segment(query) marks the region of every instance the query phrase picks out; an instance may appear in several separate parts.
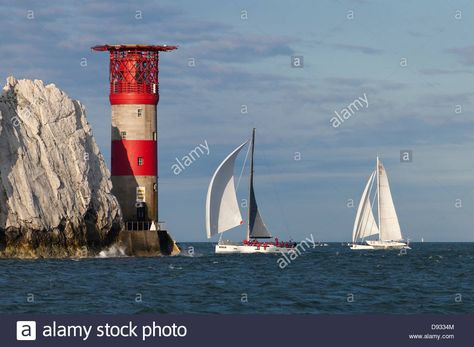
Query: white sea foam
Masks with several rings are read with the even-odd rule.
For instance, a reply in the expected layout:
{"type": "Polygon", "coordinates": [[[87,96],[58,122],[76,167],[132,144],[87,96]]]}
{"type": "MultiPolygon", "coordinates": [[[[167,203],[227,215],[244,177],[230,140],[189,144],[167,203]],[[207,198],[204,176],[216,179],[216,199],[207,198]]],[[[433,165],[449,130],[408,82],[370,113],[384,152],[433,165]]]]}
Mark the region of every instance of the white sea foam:
{"type": "Polygon", "coordinates": [[[181,248],[180,254],[179,252],[178,256],[185,257],[200,257],[204,256],[204,254],[196,252],[194,246],[190,246],[184,247],[184,246],[179,248],[181,248]]]}
{"type": "Polygon", "coordinates": [[[99,253],[97,257],[102,258],[124,257],[127,256],[125,252],[125,247],[117,245],[118,244],[114,244],[108,248],[103,250],[99,253]]]}
{"type": "Polygon", "coordinates": [[[173,264],[170,264],[169,267],[169,269],[174,270],[174,269],[179,270],[184,269],[180,266],[175,267],[173,264]]]}

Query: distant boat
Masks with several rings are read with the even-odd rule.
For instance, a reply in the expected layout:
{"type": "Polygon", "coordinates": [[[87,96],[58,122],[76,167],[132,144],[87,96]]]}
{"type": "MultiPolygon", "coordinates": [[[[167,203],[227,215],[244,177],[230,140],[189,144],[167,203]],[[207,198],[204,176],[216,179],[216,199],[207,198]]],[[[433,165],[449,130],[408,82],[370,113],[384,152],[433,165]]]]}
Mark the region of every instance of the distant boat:
{"type": "Polygon", "coordinates": [[[422,236],[421,240],[422,244],[424,242],[424,238],[422,236]]]}
{"type": "Polygon", "coordinates": [[[249,141],[245,142],[239,146],[224,159],[215,172],[209,185],[206,201],[206,229],[207,237],[210,238],[220,233],[220,238],[215,248],[215,253],[287,253],[297,245],[293,242],[280,242],[277,237],[272,241],[272,236],[264,223],[257,206],[254,190],[254,164],[255,130],[253,128],[250,151],[250,172],[249,189],[248,216],[246,237],[244,241],[240,243],[222,240],[222,233],[243,224],[242,216],[240,210],[237,198],[234,182],[234,167],[235,161],[240,151],[249,141]],[[266,241],[258,241],[263,238],[266,241]]]}
{"type": "Polygon", "coordinates": [[[376,168],[371,174],[363,192],[358,208],[353,230],[351,249],[358,250],[383,249],[410,249],[407,243],[403,241],[400,228],[390,189],[387,173],[381,161],[377,158],[376,168]],[[375,221],[372,206],[376,198],[378,223],[375,221]],[[375,183],[375,193],[371,201],[371,193],[375,183]],[[375,235],[378,235],[378,239],[374,240],[375,235]],[[366,239],[371,236],[373,239],[366,239]]]}

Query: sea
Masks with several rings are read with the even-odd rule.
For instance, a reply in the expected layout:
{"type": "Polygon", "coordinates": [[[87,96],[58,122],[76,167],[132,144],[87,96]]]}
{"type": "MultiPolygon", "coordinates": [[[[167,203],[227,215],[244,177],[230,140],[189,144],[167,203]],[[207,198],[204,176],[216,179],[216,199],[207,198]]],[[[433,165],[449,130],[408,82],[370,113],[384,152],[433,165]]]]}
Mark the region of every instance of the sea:
{"type": "Polygon", "coordinates": [[[302,250],[298,256],[284,262],[281,255],[260,254],[234,255],[215,255],[212,243],[182,243],[183,254],[173,257],[156,257],[140,258],[123,256],[121,250],[111,249],[94,258],[21,260],[11,259],[0,259],[0,313],[40,313],[69,314],[73,313],[114,314],[168,313],[241,314],[251,313],[266,314],[405,314],[428,313],[455,314],[474,313],[474,243],[425,243],[410,243],[411,250],[351,251],[346,243],[331,243],[302,250]]]}

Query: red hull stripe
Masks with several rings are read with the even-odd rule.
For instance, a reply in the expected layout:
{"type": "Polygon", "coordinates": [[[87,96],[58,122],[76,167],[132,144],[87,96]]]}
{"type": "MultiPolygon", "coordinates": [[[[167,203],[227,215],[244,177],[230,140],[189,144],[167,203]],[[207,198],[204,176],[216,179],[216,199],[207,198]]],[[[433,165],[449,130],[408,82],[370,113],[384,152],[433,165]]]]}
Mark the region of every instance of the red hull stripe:
{"type": "Polygon", "coordinates": [[[114,140],[112,143],[112,170],[111,174],[114,176],[157,176],[157,141],[151,140],[114,140]],[[141,165],[139,165],[139,157],[141,157],[141,165]]]}

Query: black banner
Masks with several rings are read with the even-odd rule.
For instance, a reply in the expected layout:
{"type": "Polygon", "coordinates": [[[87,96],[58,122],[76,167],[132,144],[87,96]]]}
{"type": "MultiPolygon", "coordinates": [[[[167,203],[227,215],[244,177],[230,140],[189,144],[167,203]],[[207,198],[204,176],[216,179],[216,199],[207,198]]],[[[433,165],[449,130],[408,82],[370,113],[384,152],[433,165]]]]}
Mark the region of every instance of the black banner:
{"type": "Polygon", "coordinates": [[[419,346],[473,346],[474,342],[471,334],[474,326],[474,316],[470,315],[451,316],[447,315],[322,315],[116,315],[4,315],[0,317],[1,346],[126,346],[240,346],[344,346],[384,347],[419,346]]]}

